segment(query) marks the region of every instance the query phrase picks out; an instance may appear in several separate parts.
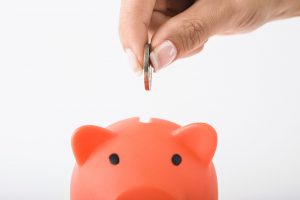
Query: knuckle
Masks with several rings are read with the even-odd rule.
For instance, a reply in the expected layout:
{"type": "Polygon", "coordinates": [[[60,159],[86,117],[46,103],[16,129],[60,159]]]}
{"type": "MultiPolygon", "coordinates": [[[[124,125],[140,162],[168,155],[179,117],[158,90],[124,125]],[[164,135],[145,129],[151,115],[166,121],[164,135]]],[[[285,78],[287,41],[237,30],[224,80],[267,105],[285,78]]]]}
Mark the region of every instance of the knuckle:
{"type": "Polygon", "coordinates": [[[235,29],[236,32],[246,32],[253,29],[254,26],[255,28],[255,25],[260,23],[259,21],[260,17],[260,13],[258,11],[257,6],[259,6],[259,3],[255,4],[252,2],[240,0],[232,0],[232,3],[234,10],[235,15],[232,18],[232,24],[235,29]]]}
{"type": "Polygon", "coordinates": [[[187,52],[191,51],[200,46],[206,41],[208,37],[207,32],[208,34],[208,25],[201,20],[197,19],[193,19],[191,20],[187,20],[182,27],[179,34],[178,35],[179,38],[178,39],[180,42],[182,47],[182,51],[187,52]]]}

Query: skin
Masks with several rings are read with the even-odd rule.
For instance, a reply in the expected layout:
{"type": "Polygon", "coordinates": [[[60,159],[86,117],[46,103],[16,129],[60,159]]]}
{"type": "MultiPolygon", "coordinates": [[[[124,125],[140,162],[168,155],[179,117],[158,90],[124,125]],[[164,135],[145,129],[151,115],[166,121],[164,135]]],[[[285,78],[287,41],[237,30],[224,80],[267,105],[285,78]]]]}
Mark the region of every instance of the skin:
{"type": "MultiPolygon", "coordinates": [[[[300,0],[197,0],[122,0],[120,14],[120,20],[119,29],[121,42],[125,50],[131,52],[130,61],[135,71],[142,70],[144,44],[147,42],[151,42],[153,53],[165,41],[170,41],[174,46],[176,50],[176,54],[168,64],[177,59],[190,56],[200,52],[209,38],[214,35],[234,34],[252,31],[270,21],[298,16],[300,16],[300,0]]],[[[159,68],[163,66],[154,66],[154,68],[159,68]]]]}

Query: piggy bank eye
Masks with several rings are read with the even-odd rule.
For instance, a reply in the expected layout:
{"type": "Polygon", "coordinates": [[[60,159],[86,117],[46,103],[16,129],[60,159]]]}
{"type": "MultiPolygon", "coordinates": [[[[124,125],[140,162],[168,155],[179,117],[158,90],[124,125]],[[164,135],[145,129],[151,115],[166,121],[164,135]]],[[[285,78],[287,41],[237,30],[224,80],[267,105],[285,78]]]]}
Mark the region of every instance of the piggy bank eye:
{"type": "Polygon", "coordinates": [[[120,160],[118,154],[114,153],[110,155],[109,158],[110,162],[112,165],[116,165],[119,164],[120,160]]]}
{"type": "Polygon", "coordinates": [[[171,159],[173,164],[176,166],[180,165],[182,161],[182,159],[180,155],[179,154],[175,154],[171,157],[173,158],[171,159]]]}

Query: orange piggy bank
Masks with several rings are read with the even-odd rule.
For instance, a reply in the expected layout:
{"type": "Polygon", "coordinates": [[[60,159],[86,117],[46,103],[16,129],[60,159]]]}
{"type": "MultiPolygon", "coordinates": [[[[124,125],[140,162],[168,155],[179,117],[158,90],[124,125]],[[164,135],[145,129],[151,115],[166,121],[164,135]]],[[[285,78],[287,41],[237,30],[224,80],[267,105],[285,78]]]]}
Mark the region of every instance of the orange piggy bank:
{"type": "Polygon", "coordinates": [[[217,143],[217,136],[215,130],[207,124],[200,123],[196,123],[181,127],[174,123],[160,119],[152,119],[147,123],[140,122],[138,118],[130,118],[113,124],[105,128],[87,125],[77,129],[72,139],[72,145],[73,151],[76,161],[76,165],[73,172],[71,184],[71,200],[218,200],[218,195],[217,178],[212,159],[216,149],[217,143]]]}

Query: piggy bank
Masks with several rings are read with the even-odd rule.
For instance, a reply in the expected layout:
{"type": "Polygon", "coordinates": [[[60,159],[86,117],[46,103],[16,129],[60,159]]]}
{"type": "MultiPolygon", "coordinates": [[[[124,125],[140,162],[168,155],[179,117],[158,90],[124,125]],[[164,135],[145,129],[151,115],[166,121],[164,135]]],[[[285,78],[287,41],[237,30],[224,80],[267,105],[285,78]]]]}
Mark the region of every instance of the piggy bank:
{"type": "Polygon", "coordinates": [[[210,125],[202,123],[195,123],[185,126],[180,126],[172,122],[160,119],[152,119],[146,123],[140,122],[138,118],[130,118],[113,124],[105,128],[89,125],[81,127],[75,131],[72,141],[73,152],[76,160],[76,164],[74,168],[71,183],[71,200],[218,200],[218,195],[217,178],[212,159],[216,149],[217,143],[217,136],[215,131],[210,125]]]}

